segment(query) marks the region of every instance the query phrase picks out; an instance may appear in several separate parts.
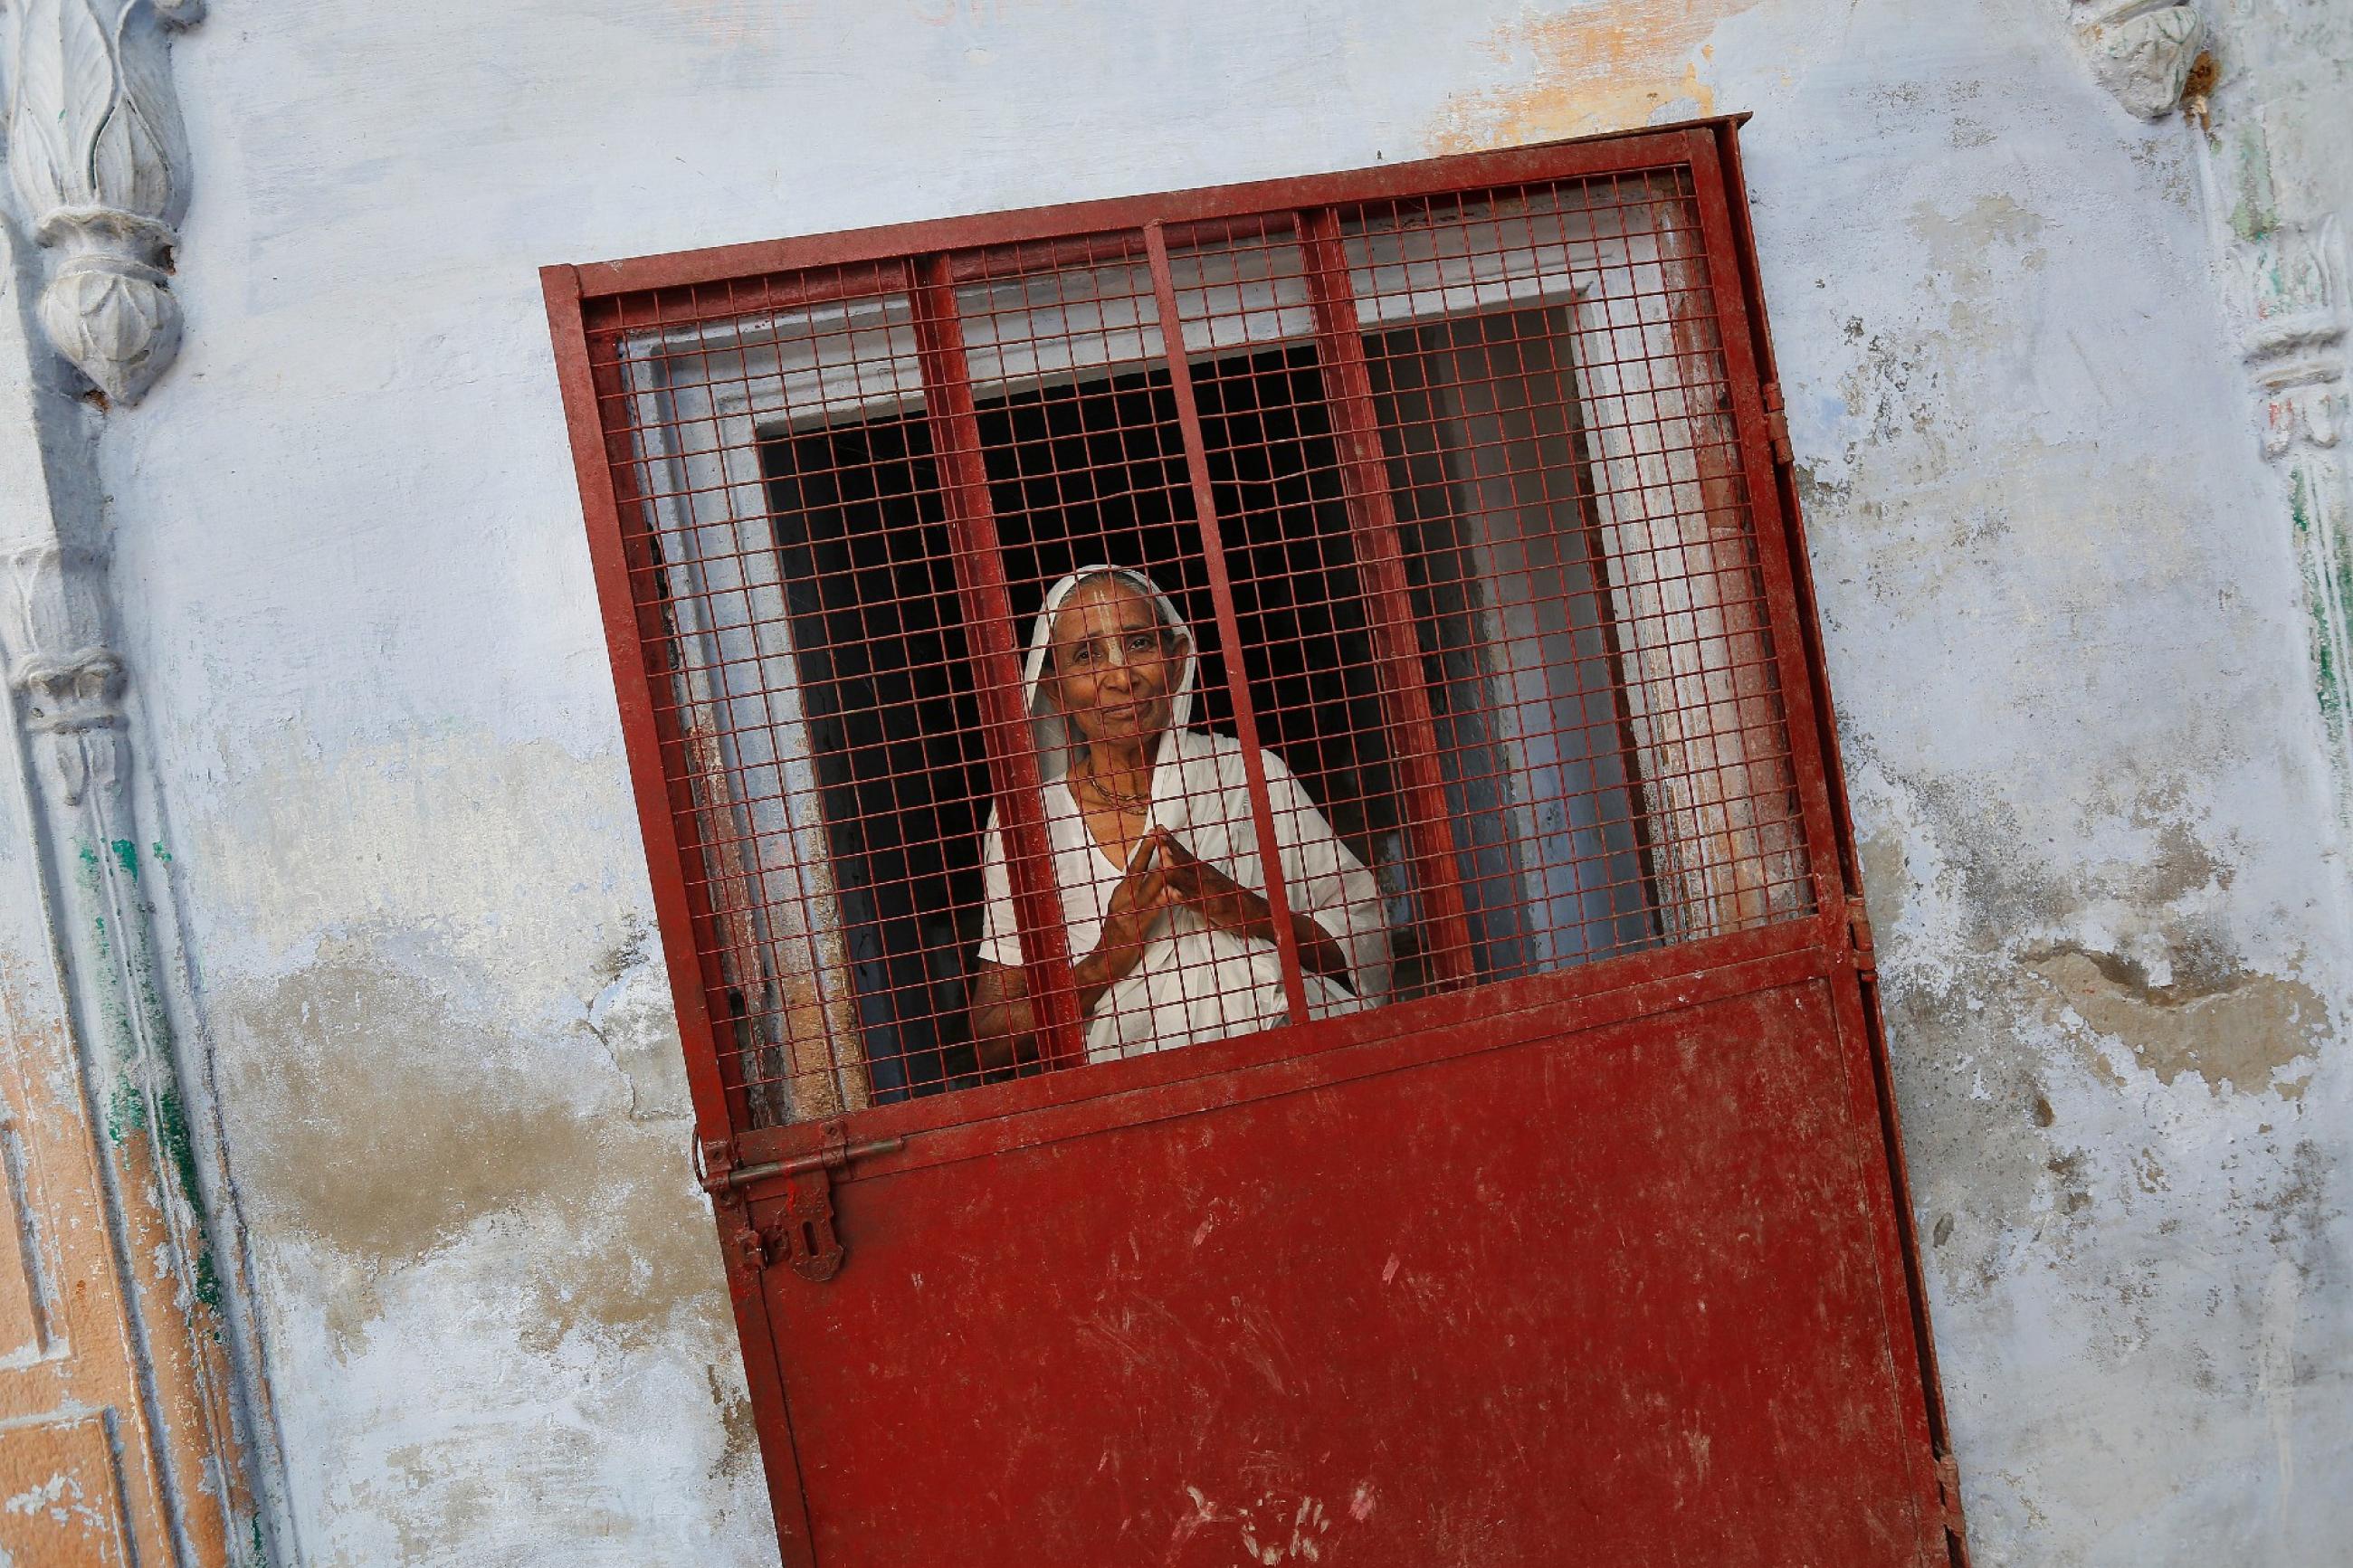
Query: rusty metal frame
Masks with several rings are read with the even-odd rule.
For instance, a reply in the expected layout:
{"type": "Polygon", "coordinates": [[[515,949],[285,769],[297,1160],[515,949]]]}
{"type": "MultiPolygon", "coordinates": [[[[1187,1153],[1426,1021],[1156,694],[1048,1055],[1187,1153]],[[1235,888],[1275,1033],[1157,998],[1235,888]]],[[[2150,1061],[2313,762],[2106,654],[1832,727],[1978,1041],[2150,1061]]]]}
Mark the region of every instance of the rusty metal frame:
{"type": "MultiPolygon", "coordinates": [[[[1182,318],[1170,269],[1165,226],[1155,220],[1144,230],[1163,348],[1161,359],[1170,377],[1198,527],[1217,615],[1219,641],[1227,655],[1224,663],[1250,795],[1255,832],[1261,847],[1277,844],[1242,655],[1243,642],[1234,607],[1225,552],[1184,336],[1182,318]]],[[[1308,1016],[1295,932],[1291,925],[1288,895],[1282,876],[1270,874],[1266,889],[1291,1018],[1303,1021],[1308,1016]]]]}
{"type": "MultiPolygon", "coordinates": [[[[1875,963],[1850,820],[1841,810],[1844,796],[1820,632],[1791,466],[1778,447],[1767,404],[1781,401],[1767,334],[1744,187],[1736,187],[1737,127],[1724,127],[1694,157],[1700,213],[1714,277],[1749,500],[1761,549],[1790,731],[1811,739],[1818,749],[1799,773],[1809,841],[1831,852],[1816,859],[1818,897],[1824,917],[1842,926],[1847,960],[1861,984],[1832,990],[1852,1071],[1858,1122],[1877,1127],[1885,1152],[1884,1181],[1861,1180],[1879,1231],[1890,1359],[1924,1390],[1925,1402],[1891,1413],[1911,1431],[1924,1498],[1934,1500],[1937,1517],[1957,1523],[1957,1495],[1946,1479],[1950,1447],[1911,1215],[1909,1186],[1877,1005],[1875,963]]],[[[1948,1528],[1945,1543],[1956,1568],[1968,1568],[1966,1534],[1948,1528]]]]}
{"type": "Polygon", "coordinates": [[[1417,877],[1438,973],[1447,984],[1463,984],[1472,973],[1469,929],[1455,865],[1455,847],[1430,700],[1374,396],[1337,212],[1328,205],[1301,211],[1294,219],[1306,252],[1308,288],[1316,325],[1318,356],[1343,457],[1343,472],[1352,532],[1373,585],[1369,595],[1385,690],[1398,709],[1399,763],[1412,812],[1409,825],[1417,877]]]}
{"type": "MultiPolygon", "coordinates": [[[[1967,1564],[1893,1092],[1794,482],[1774,420],[1778,400],[1733,118],[1689,125],[1316,176],[911,224],[542,270],[555,355],[663,947],[677,1002],[706,1184],[712,1193],[785,1560],[799,1568],[814,1560],[765,1291],[779,1288],[754,1219],[811,1172],[847,1182],[1162,1119],[1620,1019],[1663,1014],[1762,985],[1817,979],[1832,984],[1858,1135],[1881,1143],[1884,1167],[1857,1173],[1876,1228],[1891,1359],[1915,1375],[1925,1401],[1889,1414],[1917,1439],[1922,1518],[1946,1520],[1952,1562],[1967,1564]],[[681,747],[638,651],[661,640],[659,618],[633,591],[625,516],[636,457],[608,410],[623,399],[612,345],[722,285],[752,310],[849,295],[912,258],[934,452],[951,496],[958,586],[974,626],[1008,625],[987,492],[953,323],[960,258],[984,247],[1031,246],[1102,261],[1108,231],[1140,233],[1162,316],[1164,357],[1191,403],[1166,258],[1170,243],[1296,213],[1324,345],[1327,388],[1348,455],[1352,531],[1372,546],[1387,615],[1388,672],[1406,694],[1420,687],[1400,574],[1377,571],[1388,481],[1365,412],[1361,342],[1348,371],[1346,274],[1335,207],[1672,166],[1691,174],[1741,477],[1751,515],[1800,820],[1812,854],[1812,913],[1609,961],[1174,1052],[856,1111],[843,1121],[754,1128],[747,1097],[721,1073],[722,1023],[698,959],[717,939],[691,889],[692,800],[670,756],[681,747]]],[[[1023,937],[1066,982],[1045,994],[1055,1055],[1075,1055],[1078,1022],[1045,863],[1042,821],[1010,821],[1023,937]]],[[[1437,923],[1461,931],[1447,856],[1423,844],[1437,923]]],[[[1187,418],[1187,464],[1203,532],[1215,543],[1216,525],[1194,418],[1187,418]]],[[[989,710],[987,722],[1018,780],[1019,715],[989,710]]],[[[993,632],[979,652],[1003,690],[1011,644],[993,632]]],[[[1219,593],[1222,636],[1237,648],[1229,594],[1219,593]]],[[[1286,942],[1286,980],[1296,989],[1296,954],[1286,942]]],[[[1423,773],[1410,782],[1427,798],[1437,780],[1423,773]]]]}
{"type": "Polygon", "coordinates": [[[1031,987],[1032,1005],[1041,1005],[1046,1059],[1056,1066],[1081,1063],[1084,1056],[1066,931],[1060,916],[1041,798],[1039,773],[1018,697],[1023,689],[999,545],[947,256],[925,257],[915,289],[918,330],[935,459],[942,466],[957,584],[983,674],[978,685],[991,758],[1013,785],[1004,795],[1008,863],[1027,970],[1044,983],[1031,987]]]}

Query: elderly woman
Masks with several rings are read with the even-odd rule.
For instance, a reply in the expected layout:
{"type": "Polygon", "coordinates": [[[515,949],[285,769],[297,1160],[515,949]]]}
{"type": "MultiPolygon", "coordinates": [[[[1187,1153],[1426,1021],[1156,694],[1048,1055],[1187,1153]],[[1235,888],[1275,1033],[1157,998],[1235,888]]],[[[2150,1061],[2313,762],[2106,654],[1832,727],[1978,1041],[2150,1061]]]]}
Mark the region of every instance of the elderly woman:
{"type": "MultiPolygon", "coordinates": [[[[1034,628],[1024,674],[1044,788],[1044,812],[1090,1062],[1215,1039],[1290,1022],[1240,742],[1187,727],[1198,666],[1195,641],[1169,599],[1142,573],[1095,565],[1064,577],[1049,592],[1034,628]]],[[[1284,763],[1260,752],[1310,1017],[1322,1017],[1378,1005],[1387,999],[1389,966],[1382,903],[1375,879],[1342,842],[1284,763]]],[[[985,1066],[1001,1067],[1039,1054],[1001,837],[993,814],[983,844],[986,910],[972,1013],[985,1066]]]]}

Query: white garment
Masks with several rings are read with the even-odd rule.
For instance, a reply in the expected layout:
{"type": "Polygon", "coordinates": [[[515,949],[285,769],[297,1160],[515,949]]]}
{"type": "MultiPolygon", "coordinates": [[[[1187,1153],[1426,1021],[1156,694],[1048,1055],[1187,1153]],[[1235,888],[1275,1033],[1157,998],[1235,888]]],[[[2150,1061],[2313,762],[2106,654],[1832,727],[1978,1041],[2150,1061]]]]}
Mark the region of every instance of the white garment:
{"type": "MultiPolygon", "coordinates": [[[[1102,1060],[1212,1040],[1289,1022],[1277,949],[1272,942],[1214,928],[1190,909],[1174,909],[1156,917],[1139,963],[1104,994],[1084,1023],[1088,1059],[1102,1060]]],[[[1293,910],[1310,916],[1331,935],[1349,962],[1346,986],[1309,971],[1301,977],[1311,1018],[1335,1016],[1384,1004],[1389,985],[1388,942],[1383,904],[1375,878],[1338,837],[1289,769],[1272,752],[1260,752],[1285,890],[1293,910]]],[[[1123,872],[1095,840],[1066,782],[1074,736],[1040,688],[1054,616],[1072,591],[1089,577],[1111,573],[1151,595],[1165,624],[1193,639],[1173,605],[1142,574],[1093,566],[1064,577],[1047,596],[1034,629],[1024,675],[1044,785],[1044,815],[1072,958],[1092,952],[1123,872]]],[[[1185,849],[1253,891],[1265,892],[1241,744],[1232,738],[1187,729],[1198,660],[1187,652],[1155,769],[1145,827],[1165,826],[1185,849]]],[[[992,811],[984,842],[985,925],[977,956],[1011,967],[1021,963],[1018,926],[997,816],[992,811]]]]}

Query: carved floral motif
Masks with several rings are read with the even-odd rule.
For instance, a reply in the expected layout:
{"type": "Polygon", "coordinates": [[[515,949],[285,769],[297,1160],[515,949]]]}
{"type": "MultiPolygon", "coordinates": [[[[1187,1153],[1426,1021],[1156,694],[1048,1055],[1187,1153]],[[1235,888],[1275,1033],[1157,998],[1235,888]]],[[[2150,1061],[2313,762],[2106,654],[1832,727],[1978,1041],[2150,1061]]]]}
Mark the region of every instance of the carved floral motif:
{"type": "Polygon", "coordinates": [[[186,205],[187,151],[170,75],[167,27],[190,26],[204,16],[204,0],[16,0],[7,151],[14,183],[38,242],[53,253],[49,281],[39,302],[39,319],[53,345],[118,404],[136,402],[176,354],[182,330],[180,306],[168,287],[176,229],[186,205]]]}
{"type": "Polygon", "coordinates": [[[67,806],[80,806],[93,780],[110,788],[120,774],[116,736],[111,732],[120,721],[124,673],[120,658],[103,644],[102,571],[98,563],[79,552],[49,542],[13,550],[5,556],[6,594],[0,601],[0,647],[15,652],[5,676],[17,693],[20,721],[31,736],[47,776],[67,806]]]}
{"type": "Polygon", "coordinates": [[[2076,5],[2076,26],[2097,78],[2134,115],[2151,120],[2161,118],[2178,106],[2206,37],[2205,23],[2191,6],[2158,0],[2094,0],[2076,5]]]}

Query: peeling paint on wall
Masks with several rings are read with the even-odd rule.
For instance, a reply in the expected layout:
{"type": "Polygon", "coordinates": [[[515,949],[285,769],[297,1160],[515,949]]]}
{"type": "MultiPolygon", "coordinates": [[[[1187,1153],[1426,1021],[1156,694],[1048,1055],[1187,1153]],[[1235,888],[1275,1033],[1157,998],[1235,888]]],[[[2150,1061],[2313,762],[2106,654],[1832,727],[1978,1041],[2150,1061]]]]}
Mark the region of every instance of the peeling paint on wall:
{"type": "Polygon", "coordinates": [[[669,990],[630,863],[610,858],[611,836],[629,831],[625,778],[551,747],[462,733],[375,748],[327,768],[299,741],[253,750],[250,763],[272,782],[253,819],[200,825],[181,863],[202,869],[251,844],[322,844],[364,827],[352,858],[248,856],[218,874],[242,917],[216,947],[245,961],[207,987],[207,1013],[221,1045],[227,1112],[278,1343],[290,1440],[301,1453],[338,1455],[314,1542],[329,1563],[442,1560],[434,1542],[496,1542],[472,1562],[529,1562],[537,1491],[574,1510],[552,1543],[590,1525],[632,1562],[762,1562],[770,1552],[765,1496],[711,1214],[687,1167],[691,1125],[669,990]],[[493,1388],[472,1414],[432,1424],[429,1439],[404,1412],[421,1388],[459,1404],[493,1388]],[[333,902],[348,918],[319,923],[333,902]]]}
{"type": "Polygon", "coordinates": [[[2188,1073],[2218,1090],[2229,1087],[2243,1093],[2274,1092],[2285,1100],[2299,1098],[2318,1050],[2333,1041],[2327,1001],[2313,988],[2296,981],[2231,970],[2181,973],[2169,984],[2155,984],[2144,964],[2114,954],[2063,949],[2026,962],[2026,968],[2050,983],[2061,1020],[2097,1037],[2092,1058],[2098,1068],[2121,1086],[2126,1079],[2108,1053],[2116,1047],[2170,1087],[2188,1073]]]}
{"type": "Polygon", "coordinates": [[[1759,0],[1632,0],[1620,4],[1584,4],[1554,15],[1529,16],[1495,30],[1485,47],[1513,71],[1511,85],[1471,89],[1448,98],[1434,122],[1428,141],[1434,153],[1465,152],[1697,118],[1717,112],[1715,90],[1701,70],[1713,52],[1704,43],[1718,21],[1752,8],[1759,0]]]}

